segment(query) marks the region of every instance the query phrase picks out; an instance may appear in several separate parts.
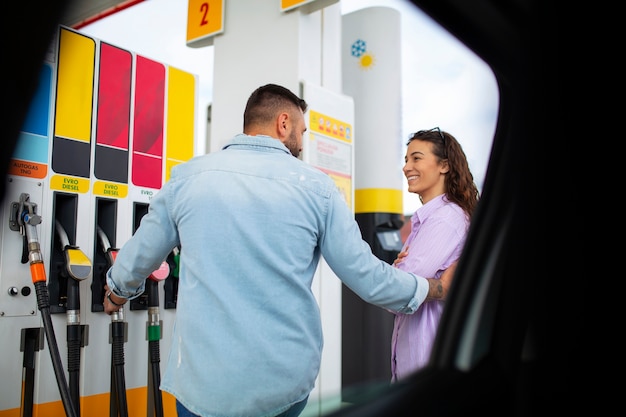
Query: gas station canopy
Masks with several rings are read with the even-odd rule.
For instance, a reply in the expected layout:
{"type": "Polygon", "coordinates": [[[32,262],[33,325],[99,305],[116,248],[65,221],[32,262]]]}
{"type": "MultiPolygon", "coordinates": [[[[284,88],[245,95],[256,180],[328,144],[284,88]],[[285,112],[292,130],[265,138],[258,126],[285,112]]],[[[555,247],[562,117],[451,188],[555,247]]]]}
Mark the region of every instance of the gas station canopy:
{"type": "Polygon", "coordinates": [[[60,23],[71,28],[78,29],[89,24],[144,1],[146,0],[91,0],[87,1],[81,0],[70,0],[60,23]]]}

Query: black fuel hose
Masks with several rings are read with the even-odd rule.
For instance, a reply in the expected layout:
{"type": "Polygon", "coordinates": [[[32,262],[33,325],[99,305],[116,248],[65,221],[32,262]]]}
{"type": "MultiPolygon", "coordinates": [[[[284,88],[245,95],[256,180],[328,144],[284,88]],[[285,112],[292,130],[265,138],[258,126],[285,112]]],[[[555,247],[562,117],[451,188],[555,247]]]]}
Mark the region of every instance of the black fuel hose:
{"type": "Polygon", "coordinates": [[[60,242],[60,245],[65,255],[67,278],[67,299],[66,308],[68,369],[70,394],[73,400],[79,415],[80,415],[80,370],[82,335],[82,327],[80,324],[80,291],[79,282],[86,277],[91,268],[87,268],[83,265],[73,266],[71,260],[73,257],[68,254],[78,252],[78,248],[70,245],[69,238],[59,219],[55,220],[55,229],[60,242]],[[75,269],[82,273],[78,278],[75,273],[75,269]]]}
{"type": "Polygon", "coordinates": [[[146,291],[148,295],[148,339],[152,381],[152,395],[154,402],[154,411],[156,417],[163,417],[163,413],[162,394],[160,388],[160,348],[161,330],[159,314],[158,289],[158,282],[150,278],[146,282],[146,291]]]}
{"type": "Polygon", "coordinates": [[[112,313],[111,333],[112,337],[112,390],[115,395],[115,400],[111,407],[116,409],[119,414],[112,414],[112,416],[128,417],[128,410],[126,392],[124,366],[125,362],[124,355],[124,345],[125,323],[123,317],[123,307],[118,312],[112,313]]]}
{"type": "Polygon", "coordinates": [[[35,288],[38,306],[44,326],[44,330],[50,352],[53,367],[65,412],[67,417],[79,417],[72,402],[67,381],[62,367],[62,363],[50,313],[50,303],[45,270],[38,237],[37,233],[36,226],[41,223],[41,217],[35,214],[36,205],[30,203],[28,195],[23,193],[20,197],[20,203],[23,209],[20,215],[20,225],[23,226],[26,246],[28,250],[28,258],[32,281],[35,288]]]}
{"type": "Polygon", "coordinates": [[[80,309],[79,282],[71,278],[67,278],[67,303],[66,307],[67,325],[67,357],[68,361],[67,366],[69,378],[69,382],[70,394],[76,406],[78,415],[80,412],[80,371],[81,355],[82,333],[82,328],[80,324],[80,309]]]}
{"type": "Polygon", "coordinates": [[[38,309],[40,310],[44,326],[45,333],[49,348],[53,366],[62,401],[65,411],[67,417],[79,417],[74,407],[69,393],[69,389],[62,366],[62,363],[55,335],[50,313],[49,296],[47,286],[45,282],[39,281],[34,283],[37,296],[38,309]]]}
{"type": "MultiPolygon", "coordinates": [[[[128,410],[126,392],[124,366],[125,363],[124,352],[125,330],[126,324],[124,320],[124,307],[111,314],[111,341],[112,349],[111,362],[110,417],[128,417],[128,410]]],[[[97,232],[101,246],[108,260],[109,266],[113,265],[117,251],[112,248],[108,237],[102,228],[98,225],[97,232]]]]}

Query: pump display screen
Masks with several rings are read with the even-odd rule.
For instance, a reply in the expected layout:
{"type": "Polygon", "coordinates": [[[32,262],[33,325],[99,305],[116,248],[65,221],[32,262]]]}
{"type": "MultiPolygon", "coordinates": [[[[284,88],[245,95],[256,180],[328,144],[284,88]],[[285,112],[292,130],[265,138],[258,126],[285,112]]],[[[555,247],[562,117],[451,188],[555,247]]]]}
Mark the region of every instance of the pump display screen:
{"type": "Polygon", "coordinates": [[[399,230],[392,230],[388,231],[380,231],[376,233],[379,241],[383,249],[387,251],[401,251],[402,247],[401,235],[399,230]]]}

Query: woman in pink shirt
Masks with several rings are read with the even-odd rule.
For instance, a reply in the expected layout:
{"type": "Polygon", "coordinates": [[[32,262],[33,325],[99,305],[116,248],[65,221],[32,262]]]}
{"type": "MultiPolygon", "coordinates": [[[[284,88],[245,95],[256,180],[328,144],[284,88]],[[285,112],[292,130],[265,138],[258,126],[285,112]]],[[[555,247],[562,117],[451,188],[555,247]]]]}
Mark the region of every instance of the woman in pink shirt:
{"type": "MultiPolygon", "coordinates": [[[[458,260],[462,251],[471,217],[477,203],[479,193],[474,181],[464,152],[454,136],[437,128],[418,131],[411,136],[408,142],[403,171],[408,183],[408,190],[419,195],[422,205],[411,218],[411,231],[398,257],[394,263],[398,268],[424,276],[440,277],[443,271],[458,260]]],[[[392,336],[391,357],[392,383],[402,379],[425,365],[428,361],[440,318],[445,304],[444,300],[451,282],[439,282],[431,281],[439,287],[439,297],[427,299],[414,314],[396,314],[392,336]]]]}

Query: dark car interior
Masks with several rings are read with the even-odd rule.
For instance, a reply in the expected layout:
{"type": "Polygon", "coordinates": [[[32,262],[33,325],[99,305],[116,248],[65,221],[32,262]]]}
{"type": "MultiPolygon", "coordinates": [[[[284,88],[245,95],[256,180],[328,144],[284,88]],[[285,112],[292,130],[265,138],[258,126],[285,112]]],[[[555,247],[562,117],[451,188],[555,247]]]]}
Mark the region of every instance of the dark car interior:
{"type": "MultiPolygon", "coordinates": [[[[564,329],[571,313],[563,306],[569,298],[567,288],[556,288],[556,279],[546,272],[547,250],[554,247],[551,204],[547,199],[548,179],[552,175],[545,169],[549,143],[558,140],[557,79],[559,18],[554,2],[529,0],[412,0],[415,4],[471,49],[491,67],[499,84],[500,110],[486,177],[479,205],[475,213],[447,303],[429,365],[402,383],[376,390],[365,391],[357,402],[327,415],[347,417],[358,416],[459,416],[464,415],[531,416],[564,411],[570,384],[570,354],[571,334],[564,329]]],[[[57,26],[71,0],[12,2],[10,11],[4,14],[2,44],[5,59],[2,123],[4,134],[1,167],[3,180],[0,196],[4,197],[8,165],[37,83],[40,67],[57,26]]]]}
{"type": "Polygon", "coordinates": [[[392,388],[364,395],[360,403],[330,414],[334,416],[459,416],[464,415],[531,416],[566,410],[569,390],[569,346],[571,338],[564,325],[571,313],[565,309],[567,288],[556,289],[556,281],[545,272],[547,252],[553,240],[554,228],[545,220],[554,218],[545,202],[548,179],[540,167],[546,166],[547,142],[558,140],[557,133],[548,127],[558,125],[557,99],[558,19],[555,5],[548,1],[502,1],[412,0],[414,4],[428,14],[490,65],[497,79],[500,95],[500,109],[484,187],[446,305],[429,365],[416,373],[407,381],[392,388]]]}

